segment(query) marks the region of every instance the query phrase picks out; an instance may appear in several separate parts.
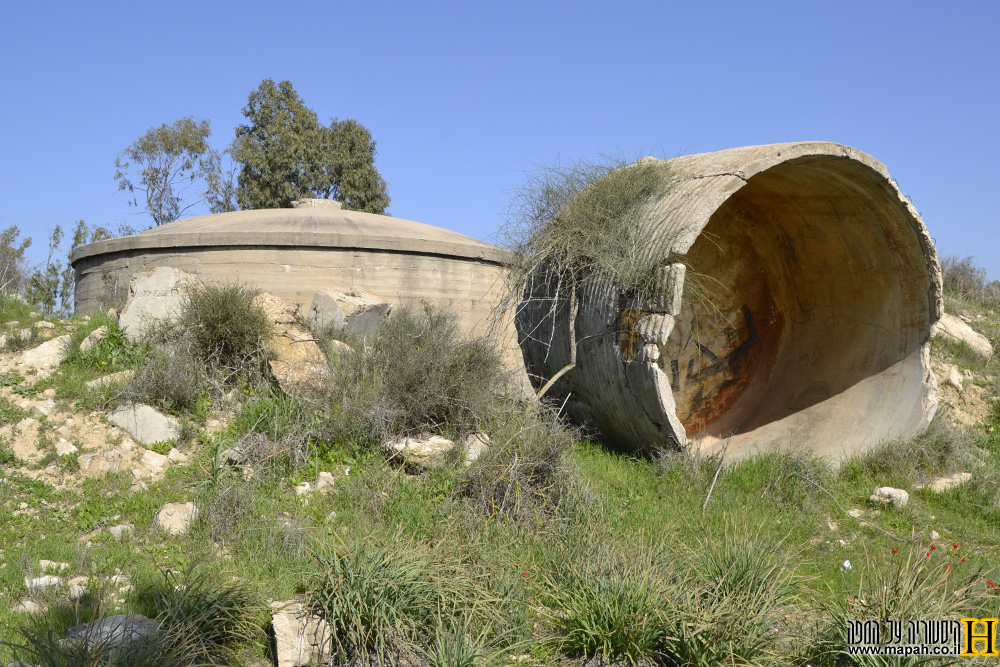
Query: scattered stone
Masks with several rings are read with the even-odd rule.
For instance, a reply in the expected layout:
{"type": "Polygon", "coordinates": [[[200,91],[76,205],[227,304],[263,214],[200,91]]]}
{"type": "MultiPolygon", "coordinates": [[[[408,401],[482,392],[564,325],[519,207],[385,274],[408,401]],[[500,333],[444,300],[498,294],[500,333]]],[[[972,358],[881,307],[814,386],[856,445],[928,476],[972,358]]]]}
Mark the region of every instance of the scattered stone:
{"type": "Polygon", "coordinates": [[[160,622],[138,614],[111,616],[84,624],[68,628],[66,642],[76,646],[93,644],[100,646],[104,649],[118,648],[153,633],[159,629],[160,622]]]}
{"type": "Polygon", "coordinates": [[[67,334],[55,338],[44,343],[35,348],[25,351],[22,356],[23,362],[27,365],[39,368],[58,366],[68,355],[68,350],[71,336],[67,334]]]}
{"type": "Polygon", "coordinates": [[[163,473],[170,466],[170,460],[168,456],[159,454],[152,450],[145,450],[140,460],[141,464],[147,468],[150,473],[155,476],[163,473]]]}
{"type": "Polygon", "coordinates": [[[328,624],[321,616],[311,613],[305,605],[295,601],[271,602],[272,616],[272,630],[274,637],[275,657],[278,667],[306,667],[310,665],[325,664],[330,654],[332,635],[328,624]]]}
{"type": "Polygon", "coordinates": [[[80,344],[79,348],[81,352],[86,352],[93,347],[106,335],[108,330],[107,326],[101,326],[90,333],[80,344]]]}
{"type": "Polygon", "coordinates": [[[962,377],[957,368],[953,365],[946,365],[944,368],[945,377],[944,378],[944,384],[951,386],[958,390],[960,392],[964,390],[963,381],[962,377]]]}
{"type": "Polygon", "coordinates": [[[55,328],[55,324],[44,320],[40,320],[33,323],[33,327],[40,329],[51,329],[55,328]]]}
{"type": "Polygon", "coordinates": [[[940,535],[937,531],[933,530],[932,530],[929,535],[929,539],[932,541],[936,541],[940,539],[940,535]]]}
{"type": "Polygon", "coordinates": [[[123,384],[132,378],[134,374],[134,370],[129,369],[114,373],[86,382],[87,389],[99,389],[110,386],[123,384]]]}
{"type": "Polygon", "coordinates": [[[312,492],[313,490],[309,482],[304,482],[300,484],[295,486],[294,489],[295,495],[298,497],[312,492]]]}
{"type": "Polygon", "coordinates": [[[945,313],[932,329],[932,336],[943,336],[966,343],[978,356],[988,359],[993,355],[993,349],[988,339],[971,328],[968,324],[958,317],[945,313]]]}
{"type": "Polygon", "coordinates": [[[841,569],[844,571],[849,571],[853,569],[852,565],[850,561],[851,560],[845,560],[841,565],[841,569]]]}
{"type": "Polygon", "coordinates": [[[167,455],[168,460],[173,463],[181,464],[185,463],[189,460],[189,456],[183,453],[175,447],[170,449],[167,455]]]}
{"type": "Polygon", "coordinates": [[[81,599],[85,596],[87,592],[86,588],[82,585],[78,584],[74,584],[69,586],[68,593],[70,600],[76,601],[81,599]]]}
{"type": "Polygon", "coordinates": [[[44,611],[43,607],[29,598],[26,598],[21,600],[9,610],[14,613],[35,614],[44,611]]]}
{"type": "Polygon", "coordinates": [[[354,350],[349,345],[340,340],[332,339],[327,343],[327,352],[338,356],[346,354],[354,350]]]}
{"type": "Polygon", "coordinates": [[[973,474],[966,472],[959,472],[951,475],[936,478],[927,484],[916,487],[919,488],[926,488],[935,493],[941,493],[953,488],[961,485],[971,480],[973,474]]]}
{"type": "Polygon", "coordinates": [[[52,575],[47,575],[34,578],[26,577],[24,580],[24,585],[32,595],[36,592],[58,587],[64,585],[64,579],[60,577],[52,575]]]}
{"type": "Polygon", "coordinates": [[[247,455],[238,444],[219,453],[219,459],[222,466],[239,466],[245,464],[247,461],[247,455]]]}
{"type": "Polygon", "coordinates": [[[134,526],[130,523],[125,523],[112,526],[107,529],[109,533],[113,536],[116,541],[121,541],[126,535],[130,535],[134,531],[134,526]]]}
{"type": "Polygon", "coordinates": [[[51,387],[43,391],[41,395],[45,398],[55,398],[57,392],[56,392],[55,388],[51,387]]]}
{"type": "Polygon", "coordinates": [[[4,327],[7,328],[15,328],[20,326],[20,322],[17,320],[9,320],[4,323],[4,327]]]}
{"type": "Polygon", "coordinates": [[[31,404],[31,410],[37,415],[41,417],[50,415],[56,408],[55,400],[50,399],[49,399],[31,404]]]}
{"type": "Polygon", "coordinates": [[[863,515],[863,511],[861,509],[853,508],[845,512],[850,516],[856,519],[861,519],[863,515]]]}
{"type": "Polygon", "coordinates": [[[899,508],[905,507],[908,503],[909,495],[905,490],[889,487],[877,487],[870,497],[870,501],[877,504],[890,505],[899,508]]]}
{"type": "Polygon", "coordinates": [[[393,456],[397,456],[407,465],[419,468],[427,468],[440,467],[446,464],[448,455],[456,446],[454,442],[437,435],[409,437],[398,437],[386,443],[385,447],[393,456]]]}
{"type": "Polygon", "coordinates": [[[325,493],[333,490],[334,488],[336,477],[333,473],[324,471],[318,473],[317,480],[315,484],[315,490],[319,492],[325,493]]]}
{"type": "Polygon", "coordinates": [[[345,328],[361,338],[373,337],[381,324],[390,313],[394,306],[382,297],[364,288],[354,288],[346,292],[326,290],[317,290],[307,316],[310,321],[323,328],[345,328]]]}
{"type": "Polygon", "coordinates": [[[38,562],[38,567],[41,572],[61,572],[70,568],[70,564],[63,562],[57,562],[43,559],[38,562]]]}
{"type": "Polygon", "coordinates": [[[490,441],[489,436],[484,433],[474,433],[465,437],[462,444],[464,455],[464,462],[467,467],[476,461],[488,451],[490,441]]]}
{"type": "Polygon", "coordinates": [[[79,456],[78,461],[80,473],[87,477],[101,477],[109,473],[119,472],[128,469],[128,457],[121,451],[117,449],[96,453],[88,453],[79,456]]]}
{"type": "Polygon", "coordinates": [[[62,439],[60,442],[56,443],[55,447],[57,455],[61,456],[65,456],[77,453],[80,450],[73,444],[62,439]]]}
{"type": "Polygon", "coordinates": [[[168,503],[159,510],[154,517],[154,526],[169,533],[178,535],[186,533],[198,514],[198,509],[192,501],[185,503],[168,503]]]}
{"type": "Polygon", "coordinates": [[[148,405],[138,404],[131,404],[121,407],[108,415],[108,420],[113,424],[123,429],[135,440],[143,444],[148,444],[177,439],[180,433],[180,424],[176,419],[164,415],[148,405]]]}

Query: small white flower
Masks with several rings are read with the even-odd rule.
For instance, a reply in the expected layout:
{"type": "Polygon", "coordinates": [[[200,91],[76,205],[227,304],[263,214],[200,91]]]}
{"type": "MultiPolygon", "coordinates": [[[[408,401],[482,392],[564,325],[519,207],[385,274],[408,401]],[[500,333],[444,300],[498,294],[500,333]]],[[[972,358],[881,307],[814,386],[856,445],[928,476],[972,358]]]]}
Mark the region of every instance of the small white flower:
{"type": "Polygon", "coordinates": [[[848,571],[852,569],[852,566],[850,560],[845,560],[841,565],[841,569],[844,571],[848,571]]]}

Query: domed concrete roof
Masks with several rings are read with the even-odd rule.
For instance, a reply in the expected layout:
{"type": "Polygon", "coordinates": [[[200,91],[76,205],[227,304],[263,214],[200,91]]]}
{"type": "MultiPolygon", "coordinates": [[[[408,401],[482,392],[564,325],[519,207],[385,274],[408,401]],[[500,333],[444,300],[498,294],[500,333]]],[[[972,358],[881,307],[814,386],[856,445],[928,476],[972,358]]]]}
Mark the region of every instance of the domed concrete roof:
{"type": "Polygon", "coordinates": [[[503,251],[489,244],[458,233],[422,223],[388,216],[341,209],[339,203],[326,200],[300,200],[298,208],[249,210],[191,217],[160,226],[136,235],[106,240],[80,247],[72,253],[72,263],[87,257],[112,253],[162,248],[223,247],[284,247],[358,249],[454,257],[500,263],[503,259],[503,251]]]}

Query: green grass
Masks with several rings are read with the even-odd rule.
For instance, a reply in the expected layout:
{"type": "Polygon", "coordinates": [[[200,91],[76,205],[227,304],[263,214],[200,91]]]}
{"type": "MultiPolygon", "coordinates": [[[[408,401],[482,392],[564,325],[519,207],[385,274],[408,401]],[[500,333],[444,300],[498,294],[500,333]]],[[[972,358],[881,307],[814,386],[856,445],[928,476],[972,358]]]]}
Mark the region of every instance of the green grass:
{"type": "MultiPolygon", "coordinates": [[[[275,388],[257,387],[179,410],[196,434],[183,446],[192,459],[138,493],[126,472],[58,487],[33,480],[0,442],[0,543],[0,640],[50,649],[66,626],[97,613],[134,610],[163,618],[193,617],[180,643],[237,665],[259,665],[265,657],[266,600],[306,599],[333,620],[341,654],[411,659],[431,665],[500,664],[517,655],[523,664],[567,664],[587,657],[626,664],[855,664],[843,653],[843,622],[860,614],[998,613],[1000,597],[986,582],[1000,577],[1000,407],[978,428],[962,433],[938,419],[926,435],[881,445],[838,468],[806,455],[761,454],[722,468],[709,497],[719,460],[673,455],[647,460],[609,451],[564,428],[548,414],[512,406],[466,422],[489,433],[492,448],[480,462],[415,473],[386,459],[366,429],[337,428],[343,401],[290,398],[275,388]],[[69,562],[72,574],[88,577],[93,596],[67,606],[64,593],[38,597],[51,610],[36,621],[8,610],[27,595],[23,578],[35,574],[39,559],[69,562]],[[152,529],[154,515],[164,503],[196,501],[202,514],[186,535],[167,536],[152,529]],[[877,507],[867,500],[875,487],[887,484],[909,490],[911,502],[903,509],[877,507]],[[973,481],[939,495],[917,487],[938,475],[970,471],[973,481]],[[292,484],[315,479],[320,470],[339,475],[332,491],[297,497],[292,484]],[[120,571],[133,579],[133,595],[119,596],[106,581],[120,571]],[[234,446],[247,454],[241,466],[224,467],[217,455],[234,446]],[[211,436],[196,425],[213,416],[227,419],[229,427],[211,436]],[[119,542],[105,528],[129,521],[134,531],[119,542]],[[846,515],[844,510],[860,510],[862,521],[846,515]]],[[[59,400],[88,411],[104,404],[110,395],[82,391],[83,382],[109,370],[142,366],[144,351],[113,336],[91,355],[74,354],[45,382],[12,371],[0,378],[5,393],[19,386],[56,387],[59,400]]],[[[986,387],[996,383],[996,363],[973,360],[964,348],[935,342],[935,357],[971,369],[986,387]]],[[[424,425],[452,429],[469,414],[436,411],[424,425]]],[[[16,423],[28,414],[15,405],[17,399],[0,399],[0,422],[16,423]]],[[[74,343],[107,321],[96,317],[73,332],[74,343]]],[[[79,465],[79,456],[51,457],[69,474],[79,465]]],[[[996,325],[991,319],[972,322],[986,332],[996,325]]],[[[0,662],[13,660],[0,646],[0,662]]]]}

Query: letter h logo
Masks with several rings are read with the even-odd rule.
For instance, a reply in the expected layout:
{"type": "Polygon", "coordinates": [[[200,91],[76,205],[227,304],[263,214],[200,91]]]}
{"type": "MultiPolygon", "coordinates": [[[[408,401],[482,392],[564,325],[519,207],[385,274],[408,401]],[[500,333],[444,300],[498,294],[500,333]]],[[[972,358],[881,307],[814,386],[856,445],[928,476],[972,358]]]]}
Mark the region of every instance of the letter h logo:
{"type": "Polygon", "coordinates": [[[964,618],[960,620],[964,626],[965,632],[964,648],[960,655],[965,656],[980,656],[992,657],[1000,655],[996,647],[995,636],[996,627],[998,622],[998,618],[964,618]],[[983,642],[985,647],[981,650],[976,650],[976,642],[983,642]],[[977,626],[982,626],[985,630],[980,633],[976,632],[977,626]]]}

